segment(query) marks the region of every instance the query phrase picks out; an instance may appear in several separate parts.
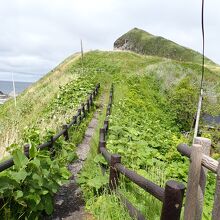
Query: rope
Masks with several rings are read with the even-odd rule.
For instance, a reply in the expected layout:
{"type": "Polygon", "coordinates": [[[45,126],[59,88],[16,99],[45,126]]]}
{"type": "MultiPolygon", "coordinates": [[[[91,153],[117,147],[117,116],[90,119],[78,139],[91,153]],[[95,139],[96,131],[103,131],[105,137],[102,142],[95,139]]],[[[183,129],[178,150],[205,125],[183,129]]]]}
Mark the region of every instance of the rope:
{"type": "Polygon", "coordinates": [[[203,97],[203,87],[204,75],[204,71],[205,51],[205,41],[204,24],[204,0],[202,0],[202,5],[201,18],[202,34],[202,72],[200,88],[200,93],[198,105],[196,119],[194,132],[194,136],[193,143],[195,139],[197,137],[199,125],[199,122],[201,110],[203,97]]]}

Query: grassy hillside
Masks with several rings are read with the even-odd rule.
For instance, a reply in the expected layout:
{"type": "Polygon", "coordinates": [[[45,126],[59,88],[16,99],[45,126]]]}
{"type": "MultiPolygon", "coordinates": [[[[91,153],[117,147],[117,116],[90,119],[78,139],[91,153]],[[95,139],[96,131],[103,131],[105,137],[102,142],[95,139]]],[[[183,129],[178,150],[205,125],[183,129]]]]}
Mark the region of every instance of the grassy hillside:
{"type": "MultiPolygon", "coordinates": [[[[115,87],[115,95],[112,113],[110,120],[110,133],[108,139],[107,146],[112,152],[122,154],[122,160],[124,164],[144,176],[163,186],[168,179],[175,179],[183,182],[187,181],[188,160],[180,156],[176,149],[178,143],[191,141],[191,139],[186,139],[181,132],[184,128],[189,128],[193,119],[193,113],[195,113],[198,94],[200,67],[198,64],[189,64],[152,56],[143,56],[129,52],[92,52],[85,55],[85,66],[87,69],[100,68],[103,72],[103,77],[107,76],[111,76],[110,81],[114,83],[115,87]]],[[[101,192],[108,181],[108,174],[103,177],[100,168],[99,162],[105,163],[101,156],[97,155],[98,137],[98,129],[97,131],[90,157],[87,161],[83,171],[80,176],[79,182],[82,186],[87,203],[87,209],[94,214],[97,219],[116,220],[130,219],[129,218],[118,203],[117,198],[113,195],[108,195],[107,191],[101,192]]],[[[134,185],[122,178],[121,183],[120,190],[145,214],[148,219],[159,219],[159,211],[162,205],[151,197],[134,185]]],[[[213,177],[209,176],[205,209],[204,219],[208,219],[212,201],[211,197],[214,192],[213,187],[213,177]]],[[[207,83],[212,83],[219,79],[218,75],[213,74],[210,70],[206,69],[207,83]]],[[[212,106],[207,98],[205,102],[203,111],[208,111],[208,107],[212,106]]]]}
{"type": "MultiPolygon", "coordinates": [[[[156,56],[142,56],[134,53],[122,52],[91,52],[85,56],[90,58],[85,59],[85,69],[82,73],[81,62],[78,55],[74,55],[66,60],[44,77],[24,92],[18,96],[16,109],[13,105],[12,99],[0,107],[0,136],[1,156],[3,156],[5,148],[13,143],[17,143],[22,144],[21,137],[27,127],[34,126],[41,128],[46,127],[56,129],[70,116],[71,108],[76,109],[78,103],[74,103],[65,110],[64,110],[66,103],[63,101],[61,96],[65,96],[68,101],[72,97],[67,95],[73,87],[77,87],[77,82],[83,82],[85,79],[85,85],[93,82],[86,82],[85,77],[95,71],[100,74],[93,75],[97,78],[104,80],[108,80],[105,75],[108,71],[108,65],[116,72],[121,72],[126,75],[140,75],[147,74],[154,77],[160,83],[160,87],[170,99],[174,108],[174,114],[176,114],[176,121],[183,130],[190,131],[190,124],[196,109],[199,83],[201,72],[201,66],[196,63],[182,62],[174,60],[163,58],[156,56]],[[92,70],[87,68],[87,62],[91,62],[92,70]],[[186,115],[188,116],[185,125],[183,122],[186,115]],[[191,90],[191,95],[188,94],[191,90]]],[[[205,93],[203,109],[203,113],[214,115],[220,115],[220,84],[218,68],[210,64],[213,69],[206,67],[205,72],[205,93]]],[[[87,94],[80,94],[82,98],[87,94]]]]}
{"type": "MultiPolygon", "coordinates": [[[[197,63],[201,63],[202,58],[201,54],[191,49],[181,46],[176,43],[159,36],[155,36],[143,30],[136,28],[134,28],[126,33],[116,40],[114,44],[114,48],[129,50],[142,54],[149,55],[158,56],[178,60],[176,61],[181,61],[197,63]]],[[[214,64],[210,59],[206,58],[206,63],[213,64],[214,64]]]]}
{"type": "MultiPolygon", "coordinates": [[[[108,143],[108,148],[113,152],[122,154],[122,162],[132,169],[162,185],[170,178],[186,182],[187,160],[181,158],[176,149],[177,143],[191,141],[182,135],[182,131],[190,131],[191,126],[197,105],[201,67],[199,63],[185,62],[169,59],[163,57],[142,55],[131,52],[108,52],[94,51],[85,54],[82,70],[81,61],[77,55],[69,58],[45,77],[28,89],[18,97],[16,110],[11,101],[0,107],[0,143],[3,152],[6,146],[16,143],[10,147],[21,147],[24,143],[29,142],[34,146],[46,138],[51,132],[55,132],[63,124],[70,120],[81,101],[85,99],[97,81],[101,83],[102,91],[107,91],[111,83],[115,84],[115,96],[108,143]]],[[[108,176],[103,177],[100,170],[99,161],[104,162],[97,153],[98,135],[97,129],[90,156],[80,176],[79,182],[83,189],[86,202],[86,208],[98,219],[112,219],[117,220],[129,219],[128,214],[119,204],[117,198],[113,195],[109,195],[105,192],[100,194],[108,180],[108,176]]],[[[203,113],[219,114],[220,94],[220,79],[218,71],[214,68],[205,68],[205,95],[203,109],[203,113]]],[[[160,205],[137,188],[123,179],[121,189],[138,208],[150,219],[158,219],[160,205]],[[142,201],[145,195],[146,200],[142,201]]],[[[209,199],[206,203],[206,214],[209,215],[212,189],[212,177],[207,192],[209,199]]],[[[65,146],[75,146],[80,139],[63,144],[65,146]]],[[[103,117],[99,118],[100,126],[104,118],[104,112],[103,117]]],[[[211,61],[210,66],[214,67],[211,61]]]]}
{"type": "Polygon", "coordinates": [[[85,100],[88,94],[97,82],[95,76],[90,75],[87,71],[82,72],[80,55],[75,54],[67,59],[41,79],[23,92],[17,98],[17,107],[15,108],[13,100],[10,100],[3,105],[0,106],[0,159],[7,154],[6,147],[16,143],[16,144],[23,145],[27,140],[24,136],[33,128],[41,130],[42,135],[47,131],[60,129],[60,127],[68,122],[76,111],[80,103],[85,100]]]}

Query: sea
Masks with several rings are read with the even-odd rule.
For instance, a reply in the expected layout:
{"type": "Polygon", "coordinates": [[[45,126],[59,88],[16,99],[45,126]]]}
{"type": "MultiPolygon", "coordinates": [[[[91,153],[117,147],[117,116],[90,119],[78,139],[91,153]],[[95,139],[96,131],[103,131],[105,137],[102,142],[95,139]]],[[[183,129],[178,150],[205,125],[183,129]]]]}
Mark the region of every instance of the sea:
{"type": "MultiPolygon", "coordinates": [[[[0,92],[1,90],[4,94],[8,94],[12,92],[13,90],[13,86],[12,81],[0,81],[0,92]]],[[[25,90],[27,88],[33,83],[29,82],[19,82],[15,81],[15,88],[16,94],[18,94],[25,90]]]]}

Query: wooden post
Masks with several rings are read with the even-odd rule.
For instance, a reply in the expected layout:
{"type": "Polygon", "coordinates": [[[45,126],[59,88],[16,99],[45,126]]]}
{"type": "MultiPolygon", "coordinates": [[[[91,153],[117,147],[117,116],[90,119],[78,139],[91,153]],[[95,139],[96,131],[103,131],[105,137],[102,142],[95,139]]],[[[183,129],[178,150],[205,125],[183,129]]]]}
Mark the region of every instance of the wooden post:
{"type": "Polygon", "coordinates": [[[82,118],[81,117],[81,108],[78,109],[79,117],[79,125],[80,123],[82,118]]]}
{"type": "Polygon", "coordinates": [[[64,135],[64,139],[65,141],[69,140],[68,127],[67,125],[63,125],[63,127],[61,128],[65,129],[65,131],[63,135],[64,135]]]}
{"type": "Polygon", "coordinates": [[[90,101],[92,107],[93,105],[93,97],[91,92],[90,97],[90,101]]]}
{"type": "Polygon", "coordinates": [[[214,200],[214,204],[212,214],[212,219],[215,220],[219,220],[220,218],[220,161],[219,159],[219,164],[217,170],[216,184],[215,195],[214,200]]]}
{"type": "Polygon", "coordinates": [[[104,121],[105,134],[107,135],[109,126],[109,121],[107,120],[104,121]]]}
{"type": "Polygon", "coordinates": [[[54,144],[53,136],[51,136],[50,141],[51,142],[50,149],[51,157],[54,158],[55,157],[55,153],[54,144]]]}
{"type": "MultiPolygon", "coordinates": [[[[199,184],[198,191],[198,201],[196,211],[196,220],[200,220],[202,219],[203,205],[204,197],[206,182],[206,178],[207,172],[208,170],[204,167],[202,166],[201,168],[199,184]]],[[[211,140],[207,138],[200,137],[196,137],[194,140],[194,143],[202,146],[202,151],[204,155],[210,156],[211,142],[211,140]]]]}
{"type": "Polygon", "coordinates": [[[23,151],[27,158],[29,158],[29,154],[30,146],[29,144],[25,144],[23,147],[23,151]]]}
{"type": "Polygon", "coordinates": [[[77,124],[77,118],[78,117],[74,116],[73,117],[74,124],[77,124]]]}
{"type": "Polygon", "coordinates": [[[115,190],[117,188],[119,181],[119,173],[115,167],[116,162],[117,163],[121,163],[121,156],[117,154],[113,154],[112,156],[111,154],[110,169],[109,184],[109,186],[111,190],[115,190]]]}
{"type": "Polygon", "coordinates": [[[107,108],[106,116],[109,116],[111,112],[110,111],[111,107],[109,105],[107,108]]]}
{"type": "Polygon", "coordinates": [[[89,113],[90,109],[90,99],[87,99],[87,104],[86,102],[87,106],[87,110],[89,113]]]}
{"type": "Polygon", "coordinates": [[[86,117],[85,106],[83,102],[82,104],[82,108],[81,106],[82,112],[82,117],[85,118],[86,117]]]}
{"type": "Polygon", "coordinates": [[[101,153],[100,148],[103,147],[105,148],[106,146],[106,142],[101,140],[99,140],[98,151],[98,153],[101,153]]]}
{"type": "Polygon", "coordinates": [[[198,189],[200,177],[201,168],[202,154],[202,146],[197,144],[193,144],[190,159],[191,163],[189,169],[187,187],[186,196],[184,214],[184,220],[190,220],[190,219],[194,220],[196,216],[196,211],[198,199],[198,189]]]}
{"type": "Polygon", "coordinates": [[[184,194],[185,188],[186,187],[182,184],[172,180],[170,180],[166,182],[164,197],[163,205],[161,215],[161,220],[179,220],[180,218],[181,211],[184,194]]]}
{"type": "Polygon", "coordinates": [[[93,93],[93,98],[97,97],[96,96],[96,90],[94,90],[93,93]]]}
{"type": "Polygon", "coordinates": [[[112,102],[113,98],[111,97],[113,97],[111,93],[109,97],[109,102],[112,106],[112,102]]]}
{"type": "Polygon", "coordinates": [[[98,140],[102,141],[105,141],[105,129],[104,128],[100,128],[100,139],[98,140]]]}
{"type": "Polygon", "coordinates": [[[97,84],[95,91],[96,91],[96,96],[98,93],[99,85],[97,84]]]}

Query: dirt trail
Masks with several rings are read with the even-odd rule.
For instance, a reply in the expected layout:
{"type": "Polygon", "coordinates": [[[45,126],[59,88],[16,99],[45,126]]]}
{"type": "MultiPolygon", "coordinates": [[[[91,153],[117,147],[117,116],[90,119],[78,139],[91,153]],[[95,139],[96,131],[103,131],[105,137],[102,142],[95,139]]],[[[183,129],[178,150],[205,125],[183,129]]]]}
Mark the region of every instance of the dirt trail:
{"type": "Polygon", "coordinates": [[[54,211],[53,215],[45,219],[60,220],[83,220],[88,219],[92,220],[94,218],[84,211],[84,202],[81,190],[76,182],[77,175],[82,168],[85,161],[88,155],[90,148],[90,144],[93,136],[98,125],[98,118],[101,113],[100,109],[104,108],[103,107],[104,97],[101,97],[101,104],[99,109],[98,107],[93,117],[89,124],[84,137],[82,143],[78,145],[76,153],[77,153],[78,159],[68,166],[68,167],[72,174],[72,176],[70,179],[70,183],[65,185],[61,187],[59,191],[56,195],[54,199],[54,211]]]}

